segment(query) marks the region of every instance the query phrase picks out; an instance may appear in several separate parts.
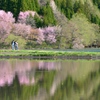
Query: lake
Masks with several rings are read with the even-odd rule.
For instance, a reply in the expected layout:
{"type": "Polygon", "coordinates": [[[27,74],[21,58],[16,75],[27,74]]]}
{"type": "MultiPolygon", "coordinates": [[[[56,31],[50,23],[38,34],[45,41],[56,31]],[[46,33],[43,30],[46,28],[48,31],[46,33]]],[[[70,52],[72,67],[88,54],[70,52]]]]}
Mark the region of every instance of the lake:
{"type": "Polygon", "coordinates": [[[0,62],[0,100],[100,100],[100,61],[98,60],[39,60],[15,59],[1,59],[0,62]]]}

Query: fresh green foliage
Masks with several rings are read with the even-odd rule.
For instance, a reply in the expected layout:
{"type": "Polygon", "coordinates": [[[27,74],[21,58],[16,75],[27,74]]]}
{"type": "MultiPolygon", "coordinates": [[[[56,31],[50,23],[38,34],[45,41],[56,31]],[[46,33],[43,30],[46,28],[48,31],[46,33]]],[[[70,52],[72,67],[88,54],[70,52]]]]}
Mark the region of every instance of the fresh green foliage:
{"type": "Polygon", "coordinates": [[[94,39],[95,41],[97,37],[95,35],[96,31],[97,31],[94,26],[94,25],[87,21],[89,20],[82,14],[77,14],[74,16],[73,17],[71,20],[73,24],[74,23],[76,27],[76,31],[75,31],[72,33],[74,38],[80,38],[80,39],[85,46],[91,45],[94,41],[94,39]]]}
{"type": "Polygon", "coordinates": [[[73,0],[75,1],[71,0],[54,0],[58,7],[61,11],[62,12],[66,15],[67,18],[71,19],[74,14],[78,12],[78,13],[82,13],[86,15],[86,16],[89,20],[90,21],[93,23],[99,24],[100,26],[100,16],[99,18],[100,14],[100,13],[98,9],[97,10],[97,6],[100,10],[100,1],[98,0],[73,0]],[[93,4],[93,3],[96,5],[95,7],[93,4]]]}

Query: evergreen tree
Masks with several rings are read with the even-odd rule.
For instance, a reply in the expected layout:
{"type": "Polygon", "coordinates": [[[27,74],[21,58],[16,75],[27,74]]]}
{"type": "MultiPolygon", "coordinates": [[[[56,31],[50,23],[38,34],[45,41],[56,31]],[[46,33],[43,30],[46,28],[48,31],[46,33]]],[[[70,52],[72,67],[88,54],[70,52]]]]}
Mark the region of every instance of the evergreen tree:
{"type": "Polygon", "coordinates": [[[56,21],[54,17],[53,12],[50,6],[49,7],[49,3],[47,3],[47,5],[42,8],[42,13],[41,13],[43,17],[43,25],[46,26],[51,25],[49,24],[54,25],[56,24],[56,21]]]}
{"type": "Polygon", "coordinates": [[[84,6],[81,1],[76,1],[73,6],[74,13],[81,12],[79,13],[83,13],[84,9],[84,6]]]}
{"type": "Polygon", "coordinates": [[[66,16],[66,17],[70,19],[71,17],[72,19],[72,15],[74,14],[73,8],[73,4],[72,0],[58,0],[60,1],[56,0],[55,1],[56,3],[59,8],[66,16]]]}
{"type": "Polygon", "coordinates": [[[7,11],[6,10],[6,0],[0,0],[0,9],[7,11]]]}
{"type": "Polygon", "coordinates": [[[80,6],[79,8],[79,2],[77,0],[74,4],[74,5],[73,9],[75,13],[79,10],[80,6]]]}
{"type": "Polygon", "coordinates": [[[95,5],[100,9],[100,0],[92,0],[95,5]]]}
{"type": "Polygon", "coordinates": [[[0,4],[0,9],[7,11],[11,11],[16,19],[17,20],[18,15],[21,9],[22,3],[21,1],[23,0],[1,0],[0,2],[1,6],[0,4]]]}
{"type": "Polygon", "coordinates": [[[42,27],[43,23],[43,22],[36,14],[34,17],[35,23],[37,28],[42,27]]]}
{"type": "Polygon", "coordinates": [[[22,11],[32,10],[35,11],[39,11],[40,7],[39,6],[38,0],[22,0],[22,11]]]}
{"type": "Polygon", "coordinates": [[[17,21],[18,17],[18,16],[21,10],[22,2],[22,0],[18,0],[17,5],[16,18],[17,21]]]}

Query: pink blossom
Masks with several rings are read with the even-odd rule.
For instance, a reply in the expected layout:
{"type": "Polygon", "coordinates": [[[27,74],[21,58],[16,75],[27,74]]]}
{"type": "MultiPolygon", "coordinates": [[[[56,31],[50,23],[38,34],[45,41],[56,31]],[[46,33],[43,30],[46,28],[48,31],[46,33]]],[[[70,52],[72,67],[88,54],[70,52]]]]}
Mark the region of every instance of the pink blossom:
{"type": "Polygon", "coordinates": [[[18,22],[21,23],[26,23],[26,20],[29,15],[30,17],[30,13],[31,14],[33,18],[36,13],[35,11],[26,11],[24,12],[20,12],[18,18],[18,22]]]}
{"type": "Polygon", "coordinates": [[[55,27],[46,27],[44,28],[40,28],[39,30],[42,35],[43,33],[43,37],[45,40],[46,41],[50,43],[55,43],[56,41],[56,34],[55,27]]]}
{"type": "Polygon", "coordinates": [[[15,21],[14,17],[13,19],[13,14],[10,12],[6,12],[8,13],[4,12],[6,11],[0,10],[0,21],[4,21],[8,23],[14,23],[15,21]]]}
{"type": "Polygon", "coordinates": [[[45,42],[45,37],[42,29],[40,28],[39,27],[39,32],[37,40],[37,41],[40,45],[44,40],[45,42]]]}
{"type": "Polygon", "coordinates": [[[12,25],[4,21],[0,21],[0,38],[3,39],[4,39],[8,36],[12,29],[12,25]]]}
{"type": "Polygon", "coordinates": [[[11,85],[13,81],[14,76],[14,72],[12,70],[10,63],[7,61],[0,61],[0,69],[3,69],[1,70],[0,71],[0,86],[4,86],[6,84],[11,85]]]}
{"type": "Polygon", "coordinates": [[[30,34],[31,30],[31,26],[25,24],[17,23],[13,25],[13,32],[12,30],[13,34],[18,35],[20,35],[26,38],[27,38],[28,34],[30,34]]]}
{"type": "Polygon", "coordinates": [[[0,37],[1,39],[5,39],[8,35],[9,34],[11,33],[13,24],[15,21],[14,17],[13,19],[13,14],[10,12],[6,12],[8,13],[4,12],[6,11],[0,10],[0,37]]]}

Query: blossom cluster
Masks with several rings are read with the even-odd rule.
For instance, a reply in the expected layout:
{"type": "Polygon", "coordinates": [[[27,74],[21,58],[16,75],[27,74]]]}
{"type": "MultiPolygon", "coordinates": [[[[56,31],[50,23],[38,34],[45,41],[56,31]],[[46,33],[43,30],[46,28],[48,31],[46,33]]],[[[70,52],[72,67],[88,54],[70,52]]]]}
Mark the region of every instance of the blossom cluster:
{"type": "Polygon", "coordinates": [[[27,22],[27,18],[30,16],[34,17],[36,13],[37,12],[31,11],[26,11],[24,12],[20,12],[18,18],[18,22],[21,23],[26,23],[27,22]]]}
{"type": "Polygon", "coordinates": [[[52,43],[55,43],[56,41],[56,33],[55,35],[56,31],[55,33],[55,27],[44,27],[46,28],[42,28],[41,31],[41,32],[44,36],[45,41],[52,43]]]}
{"type": "Polygon", "coordinates": [[[42,28],[36,28],[32,27],[32,24],[34,27],[34,22],[35,24],[34,19],[32,23],[32,18],[29,18],[29,16],[30,16],[34,17],[36,13],[37,12],[31,11],[20,12],[18,18],[18,20],[15,24],[15,18],[14,18],[12,13],[10,12],[6,12],[2,10],[0,10],[0,39],[5,39],[10,33],[14,33],[12,34],[23,36],[25,38],[30,39],[27,37],[31,35],[30,34],[35,34],[35,31],[32,33],[31,32],[31,30],[35,30],[35,28],[37,31],[37,38],[36,38],[38,43],[41,44],[42,44],[43,41],[51,43],[55,43],[56,41],[56,35],[59,30],[58,31],[58,27],[54,26],[50,26],[42,28]]]}
{"type": "Polygon", "coordinates": [[[14,17],[13,19],[13,14],[10,12],[6,12],[8,13],[4,12],[6,11],[0,10],[0,39],[2,39],[2,40],[7,37],[10,32],[11,32],[12,28],[12,23],[16,22],[15,21],[14,17]]]}

